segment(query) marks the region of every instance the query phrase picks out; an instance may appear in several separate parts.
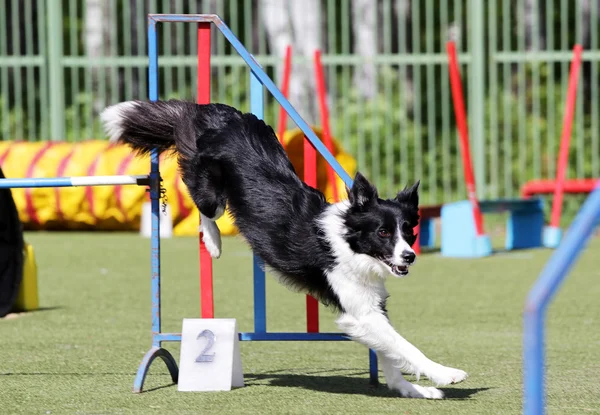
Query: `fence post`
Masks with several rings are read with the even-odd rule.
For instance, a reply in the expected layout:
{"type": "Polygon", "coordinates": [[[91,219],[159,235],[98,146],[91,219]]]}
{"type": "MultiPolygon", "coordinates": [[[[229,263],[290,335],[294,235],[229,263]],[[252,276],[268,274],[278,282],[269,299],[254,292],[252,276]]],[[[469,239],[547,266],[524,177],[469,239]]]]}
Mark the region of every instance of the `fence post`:
{"type": "Polygon", "coordinates": [[[470,119],[469,123],[471,127],[470,134],[472,138],[476,187],[478,199],[485,198],[484,191],[486,186],[485,175],[485,135],[484,131],[485,115],[485,54],[484,43],[486,38],[484,31],[484,3],[480,0],[470,0],[470,18],[468,23],[470,27],[470,55],[471,63],[469,77],[469,89],[470,103],[469,107],[470,119]]]}
{"type": "Polygon", "coordinates": [[[47,61],[49,85],[49,89],[48,93],[49,97],[50,129],[51,140],[61,140],[65,139],[64,110],[64,85],[62,61],[63,56],[62,5],[62,0],[60,0],[54,4],[47,7],[47,35],[48,45],[46,57],[47,61]]]}

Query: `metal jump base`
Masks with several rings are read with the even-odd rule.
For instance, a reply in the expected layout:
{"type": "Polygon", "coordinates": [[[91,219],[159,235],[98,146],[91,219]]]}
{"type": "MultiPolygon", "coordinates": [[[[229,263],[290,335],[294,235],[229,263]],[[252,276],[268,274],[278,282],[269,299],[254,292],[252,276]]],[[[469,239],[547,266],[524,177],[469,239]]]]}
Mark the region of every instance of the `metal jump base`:
{"type": "MultiPolygon", "coordinates": [[[[178,366],[173,356],[166,349],[162,348],[162,342],[181,341],[181,333],[162,333],[161,328],[161,300],[160,283],[161,279],[160,258],[160,188],[159,155],[156,149],[151,151],[150,174],[141,176],[92,176],[41,178],[0,179],[0,188],[68,187],[74,186],[136,185],[149,187],[152,217],[151,222],[151,289],[152,345],[140,363],[134,382],[133,393],[141,393],[150,365],[158,357],[164,361],[170,373],[173,383],[178,382],[178,366]]],[[[210,28],[213,23],[226,38],[251,69],[251,111],[259,118],[263,118],[264,86],[271,93],[305,135],[310,142],[348,187],[353,186],[351,178],[259,65],[218,15],[210,14],[148,14],[149,100],[158,101],[158,45],[157,22],[185,22],[198,24],[198,37],[210,40],[210,28]]],[[[343,333],[295,332],[268,332],[266,321],[266,295],[265,272],[260,258],[254,256],[253,276],[254,280],[254,332],[241,332],[238,337],[242,341],[346,341],[351,340],[343,333]]],[[[369,362],[370,384],[378,385],[378,367],[376,353],[369,349],[369,362]]],[[[212,311],[212,275],[211,273],[209,305],[212,311]]],[[[203,62],[204,71],[209,68],[210,62],[203,62]]],[[[203,319],[209,314],[202,313],[203,319]]],[[[199,74],[201,60],[199,54],[199,74]]]]}

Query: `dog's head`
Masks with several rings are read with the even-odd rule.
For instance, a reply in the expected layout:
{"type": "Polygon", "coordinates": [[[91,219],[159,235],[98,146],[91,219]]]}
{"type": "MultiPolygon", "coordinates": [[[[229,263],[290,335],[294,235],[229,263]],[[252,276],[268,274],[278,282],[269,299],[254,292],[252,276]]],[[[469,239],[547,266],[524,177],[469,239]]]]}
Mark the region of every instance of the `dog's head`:
{"type": "Polygon", "coordinates": [[[407,275],[409,266],[415,262],[415,253],[411,247],[416,239],[413,229],[418,223],[418,190],[419,182],[401,191],[392,199],[380,199],[376,188],[362,174],[357,173],[352,186],[348,191],[350,206],[344,216],[344,222],[346,229],[345,239],[355,253],[365,255],[370,267],[382,276],[390,273],[395,276],[400,277],[407,275]]]}

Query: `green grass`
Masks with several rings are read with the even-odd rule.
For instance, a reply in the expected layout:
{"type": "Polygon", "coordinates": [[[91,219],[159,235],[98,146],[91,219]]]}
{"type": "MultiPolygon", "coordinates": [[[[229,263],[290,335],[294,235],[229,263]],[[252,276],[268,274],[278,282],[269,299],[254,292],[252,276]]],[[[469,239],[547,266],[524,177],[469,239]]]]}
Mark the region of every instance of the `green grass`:
{"type": "MultiPolygon", "coordinates": [[[[446,259],[435,253],[423,255],[408,278],[388,280],[390,318],[397,329],[434,361],[466,370],[470,376],[465,382],[444,389],[449,399],[438,401],[402,399],[387,391],[382,373],[380,388],[369,388],[367,350],[358,344],[347,342],[243,342],[241,348],[246,387],[229,392],[209,393],[181,393],[172,385],[163,362],[155,361],[145,383],[148,391],[138,395],[130,392],[139,362],[150,345],[150,316],[149,241],[133,234],[27,233],[27,240],[35,246],[39,270],[39,290],[42,310],[0,321],[0,414],[244,414],[333,413],[458,414],[496,414],[521,413],[522,403],[522,311],[526,293],[553,251],[533,250],[499,254],[479,260],[446,259]]],[[[547,345],[548,413],[561,414],[600,413],[600,259],[600,240],[594,240],[584,252],[550,308],[547,345]]],[[[197,241],[193,238],[163,239],[163,331],[180,331],[183,318],[199,316],[197,241]]],[[[216,317],[236,317],[241,331],[252,331],[252,302],[251,253],[238,238],[224,240],[224,256],[215,262],[216,317]]],[[[268,330],[302,331],[304,327],[303,298],[268,279],[268,330]]],[[[321,330],[336,331],[332,313],[321,306],[321,330]]],[[[167,343],[166,347],[179,359],[179,344],[167,343]]],[[[421,379],[419,384],[430,385],[429,380],[421,379]]]]}

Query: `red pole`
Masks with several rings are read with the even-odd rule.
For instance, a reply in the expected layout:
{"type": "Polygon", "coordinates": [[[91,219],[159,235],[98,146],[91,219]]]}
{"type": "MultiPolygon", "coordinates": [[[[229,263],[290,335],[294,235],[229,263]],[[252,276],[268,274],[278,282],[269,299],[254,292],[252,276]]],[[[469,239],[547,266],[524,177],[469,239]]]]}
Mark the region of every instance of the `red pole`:
{"type": "Polygon", "coordinates": [[[472,205],[477,237],[483,235],[483,221],[476,194],[475,180],[473,172],[469,145],[469,141],[467,121],[464,103],[464,99],[457,58],[455,45],[452,40],[447,43],[447,51],[449,62],[449,71],[456,121],[460,139],[460,146],[463,163],[464,174],[468,196],[468,198],[472,205]]]}
{"type": "MultiPolygon", "coordinates": [[[[211,23],[199,23],[197,33],[198,47],[197,86],[197,104],[206,104],[210,102],[210,78],[211,34],[211,23]]],[[[212,259],[205,246],[202,240],[202,233],[199,232],[200,273],[201,318],[214,318],[213,282],[212,267],[212,259]]]]}
{"type": "MultiPolygon", "coordinates": [[[[315,66],[316,82],[321,116],[321,120],[323,131],[323,141],[329,151],[333,154],[333,145],[330,132],[329,117],[328,107],[326,101],[326,89],[323,68],[321,61],[321,52],[317,49],[315,52],[315,66]]],[[[331,166],[327,165],[327,171],[328,181],[332,186],[334,202],[339,201],[339,198],[335,174],[331,166]]]]}
{"type": "MultiPolygon", "coordinates": [[[[282,86],[281,90],[284,97],[288,98],[289,82],[291,70],[291,61],[292,57],[291,52],[291,47],[289,44],[286,49],[285,57],[284,62],[284,66],[282,86]]],[[[281,145],[285,148],[285,144],[283,140],[283,136],[285,131],[287,118],[287,114],[283,106],[280,106],[279,117],[278,134],[281,145]]]]}
{"type": "Polygon", "coordinates": [[[579,74],[582,58],[582,45],[576,44],[573,50],[573,60],[571,64],[567,94],[561,139],[560,152],[558,160],[557,171],[551,217],[551,227],[558,228],[560,224],[566,172],[568,162],[572,123],[575,109],[579,74]]]}
{"type": "MultiPolygon", "coordinates": [[[[412,247],[415,253],[415,255],[420,255],[421,251],[420,246],[420,225],[421,219],[420,217],[419,221],[414,229],[414,231],[417,236],[415,242],[412,247]]],[[[420,209],[419,209],[418,213],[421,218],[422,214],[422,213],[420,209]]]]}
{"type": "MultiPolygon", "coordinates": [[[[306,184],[315,188],[317,187],[317,155],[316,150],[307,138],[304,136],[304,180],[306,184]]],[[[307,332],[319,332],[319,312],[317,300],[307,294],[306,298],[307,332]]]]}

